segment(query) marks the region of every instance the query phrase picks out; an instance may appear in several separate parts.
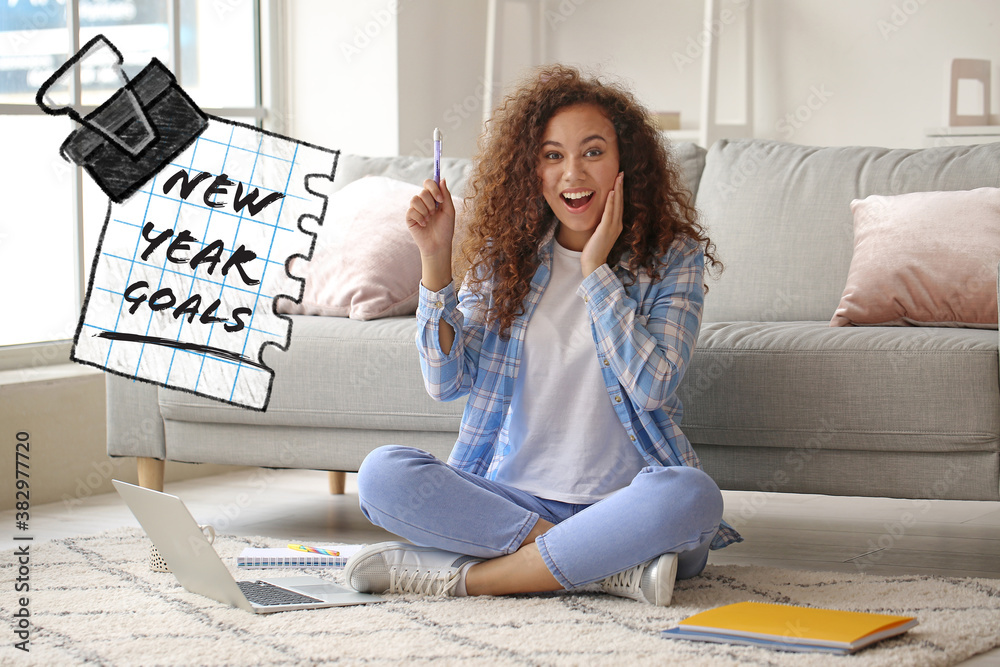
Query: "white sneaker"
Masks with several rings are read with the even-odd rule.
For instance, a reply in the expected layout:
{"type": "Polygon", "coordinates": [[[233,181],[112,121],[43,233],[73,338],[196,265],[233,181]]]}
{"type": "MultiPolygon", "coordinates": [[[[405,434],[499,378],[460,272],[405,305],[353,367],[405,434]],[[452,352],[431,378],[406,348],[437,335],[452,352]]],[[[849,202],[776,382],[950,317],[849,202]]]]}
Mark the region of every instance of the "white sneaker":
{"type": "Polygon", "coordinates": [[[345,567],[345,578],[347,585],[359,592],[376,593],[396,593],[451,596],[464,595],[463,565],[483,560],[456,553],[399,542],[383,542],[365,547],[349,559],[345,567]]]}
{"type": "Polygon", "coordinates": [[[671,600],[677,569],[677,554],[668,553],[606,578],[599,582],[605,592],[617,596],[625,597],[659,606],[668,606],[671,600]]]}

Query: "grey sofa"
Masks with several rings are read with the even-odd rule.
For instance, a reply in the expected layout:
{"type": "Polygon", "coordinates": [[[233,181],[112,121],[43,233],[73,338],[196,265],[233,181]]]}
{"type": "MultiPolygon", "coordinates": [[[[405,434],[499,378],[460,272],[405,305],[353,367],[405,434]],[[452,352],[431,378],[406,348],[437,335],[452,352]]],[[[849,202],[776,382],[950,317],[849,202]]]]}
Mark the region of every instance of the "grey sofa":
{"type": "MultiPolygon", "coordinates": [[[[709,472],[724,489],[895,497],[1000,500],[1000,388],[997,330],[921,327],[829,327],[844,287],[853,251],[851,200],[869,195],[1000,186],[1000,144],[911,150],[864,147],[818,148],[761,140],[720,141],[707,152],[692,144],[679,144],[673,149],[727,270],[711,282],[700,340],[679,393],[686,407],[682,426],[709,472]]],[[[362,322],[347,319],[295,316],[290,351],[269,351],[265,360],[276,372],[269,409],[260,414],[187,394],[108,376],[108,454],[140,458],[141,484],[162,485],[162,460],[355,472],[367,453],[382,443],[417,445],[446,458],[455,438],[464,402],[436,403],[425,395],[414,346],[415,318],[405,317],[362,322]]],[[[429,161],[412,158],[379,159],[343,155],[331,192],[363,174],[383,174],[418,183],[429,173],[429,161]]],[[[461,193],[469,163],[454,159],[444,166],[454,190],[461,193]]]]}

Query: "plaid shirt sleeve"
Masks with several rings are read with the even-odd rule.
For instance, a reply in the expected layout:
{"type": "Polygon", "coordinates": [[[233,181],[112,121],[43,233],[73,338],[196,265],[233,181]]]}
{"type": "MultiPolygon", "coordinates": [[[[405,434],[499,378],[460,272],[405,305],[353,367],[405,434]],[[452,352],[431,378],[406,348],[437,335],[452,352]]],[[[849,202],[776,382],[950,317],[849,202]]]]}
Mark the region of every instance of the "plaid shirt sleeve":
{"type": "Polygon", "coordinates": [[[635,284],[643,292],[641,309],[615,273],[605,264],[584,279],[578,292],[588,304],[598,340],[598,346],[637,411],[650,411],[663,406],[677,389],[697,340],[704,300],[703,276],[704,270],[704,256],[699,247],[691,241],[678,239],[672,247],[661,270],[662,280],[652,285],[645,277],[635,284]]]}
{"type": "Polygon", "coordinates": [[[467,395],[475,379],[484,331],[484,322],[479,305],[480,299],[476,294],[466,291],[461,294],[461,305],[455,293],[454,283],[450,283],[440,291],[432,292],[420,284],[418,306],[416,315],[418,324],[416,340],[422,373],[427,391],[434,400],[449,401],[467,395]],[[451,325],[455,333],[455,338],[448,355],[443,352],[440,345],[441,321],[451,325]]]}

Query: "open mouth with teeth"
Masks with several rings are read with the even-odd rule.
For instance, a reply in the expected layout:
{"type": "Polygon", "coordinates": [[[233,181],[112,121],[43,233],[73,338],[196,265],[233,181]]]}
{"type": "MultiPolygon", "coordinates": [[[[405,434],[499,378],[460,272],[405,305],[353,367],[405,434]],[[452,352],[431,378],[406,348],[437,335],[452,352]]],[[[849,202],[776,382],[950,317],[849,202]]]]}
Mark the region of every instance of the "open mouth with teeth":
{"type": "Polygon", "coordinates": [[[583,191],[581,192],[565,192],[560,195],[570,209],[578,209],[587,205],[594,195],[594,191],[583,191]]]}

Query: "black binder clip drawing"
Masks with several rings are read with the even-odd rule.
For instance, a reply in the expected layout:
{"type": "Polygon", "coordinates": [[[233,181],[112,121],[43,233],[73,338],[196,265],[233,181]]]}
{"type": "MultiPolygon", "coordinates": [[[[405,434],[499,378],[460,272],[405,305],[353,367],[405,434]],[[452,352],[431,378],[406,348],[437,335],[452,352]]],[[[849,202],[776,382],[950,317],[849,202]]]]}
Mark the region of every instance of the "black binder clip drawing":
{"type": "Polygon", "coordinates": [[[36,96],[36,103],[46,113],[54,115],[68,115],[81,125],[68,136],[59,150],[65,159],[83,167],[109,198],[116,203],[122,203],[193,142],[208,127],[208,118],[179,86],[175,78],[156,57],[132,80],[128,80],[121,67],[124,59],[120,51],[103,35],[96,35],[44,82],[36,96]],[[124,85],[105,102],[85,117],[70,106],[57,106],[48,96],[50,89],[83,60],[104,47],[113,53],[115,62],[111,65],[124,85]]]}

